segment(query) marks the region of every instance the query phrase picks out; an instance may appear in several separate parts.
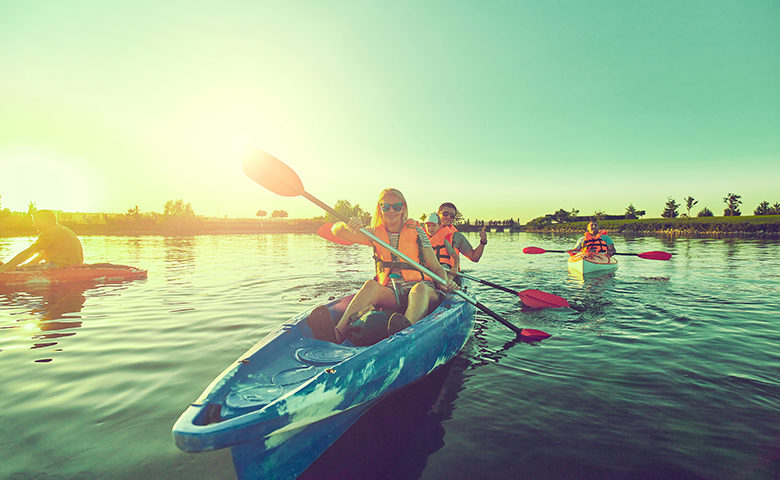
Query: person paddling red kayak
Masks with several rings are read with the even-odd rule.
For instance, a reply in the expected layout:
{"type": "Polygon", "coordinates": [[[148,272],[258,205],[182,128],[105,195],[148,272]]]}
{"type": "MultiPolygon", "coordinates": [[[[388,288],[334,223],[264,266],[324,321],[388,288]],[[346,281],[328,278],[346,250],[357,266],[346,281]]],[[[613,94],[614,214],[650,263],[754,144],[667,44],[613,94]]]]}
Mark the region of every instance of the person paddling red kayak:
{"type": "Polygon", "coordinates": [[[80,241],[72,230],[58,223],[55,213],[50,210],[39,210],[32,214],[33,223],[39,234],[38,239],[29,247],[18,254],[6,263],[0,265],[0,273],[10,271],[29,260],[28,265],[33,268],[60,268],[83,264],[83,249],[80,241]]]}

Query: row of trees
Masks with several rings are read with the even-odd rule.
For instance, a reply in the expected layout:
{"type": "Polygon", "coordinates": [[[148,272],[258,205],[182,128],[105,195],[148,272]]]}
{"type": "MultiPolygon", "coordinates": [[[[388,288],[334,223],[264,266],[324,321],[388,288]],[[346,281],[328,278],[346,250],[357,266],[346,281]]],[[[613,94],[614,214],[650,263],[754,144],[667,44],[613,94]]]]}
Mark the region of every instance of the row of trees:
{"type": "MultiPolygon", "coordinates": [[[[729,193],[722,199],[726,206],[722,216],[741,216],[740,205],[742,204],[741,195],[733,193],[729,193]]],[[[761,201],[754,211],[754,215],[780,215],[780,203],[775,203],[771,207],[767,201],[761,201]]],[[[665,218],[676,218],[678,215],[678,210],[680,206],[675,199],[669,197],[661,216],[665,218]]],[[[689,196],[684,199],[687,212],[685,216],[690,217],[690,211],[698,202],[693,197],[689,196]]],[[[715,215],[709,208],[705,207],[696,215],[699,217],[711,217],[715,215]]]]}
{"type": "MultiPolygon", "coordinates": [[[[284,218],[288,217],[288,212],[287,212],[283,210],[276,210],[272,212],[271,217],[274,218],[284,218]]],[[[267,211],[263,210],[259,210],[255,213],[257,217],[264,217],[268,216],[268,215],[267,211]]]]}

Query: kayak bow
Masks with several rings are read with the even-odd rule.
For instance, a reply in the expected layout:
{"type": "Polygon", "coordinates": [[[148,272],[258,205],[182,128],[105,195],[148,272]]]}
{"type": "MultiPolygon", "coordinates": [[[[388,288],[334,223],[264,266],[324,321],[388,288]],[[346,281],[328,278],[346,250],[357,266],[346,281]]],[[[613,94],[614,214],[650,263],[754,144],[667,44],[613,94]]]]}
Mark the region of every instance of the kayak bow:
{"type": "MultiPolygon", "coordinates": [[[[182,450],[192,453],[230,447],[239,479],[274,478],[291,479],[297,477],[365,412],[385,396],[427,375],[453,358],[467,342],[474,320],[474,305],[450,293],[433,312],[407,329],[368,347],[356,347],[349,341],[339,345],[314,338],[307,322],[309,311],[299,314],[270,334],[243,355],[211,383],[197,400],[191,404],[175,423],[173,433],[176,445],[182,450]]],[[[339,318],[352,297],[348,296],[328,304],[334,319],[339,318]]]]}

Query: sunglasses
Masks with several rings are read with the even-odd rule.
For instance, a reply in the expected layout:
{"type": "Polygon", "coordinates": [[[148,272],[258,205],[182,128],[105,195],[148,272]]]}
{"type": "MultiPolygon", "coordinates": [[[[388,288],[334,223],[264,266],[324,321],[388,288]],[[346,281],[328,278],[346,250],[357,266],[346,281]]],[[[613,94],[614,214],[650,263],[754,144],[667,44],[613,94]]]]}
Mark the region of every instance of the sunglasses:
{"type": "Polygon", "coordinates": [[[399,212],[403,209],[404,204],[403,202],[399,202],[392,204],[382,202],[384,203],[380,203],[380,207],[384,212],[388,212],[392,208],[394,211],[399,212]]]}
{"type": "Polygon", "coordinates": [[[439,214],[442,216],[452,218],[454,219],[456,217],[456,213],[446,212],[440,212],[439,214]]]}

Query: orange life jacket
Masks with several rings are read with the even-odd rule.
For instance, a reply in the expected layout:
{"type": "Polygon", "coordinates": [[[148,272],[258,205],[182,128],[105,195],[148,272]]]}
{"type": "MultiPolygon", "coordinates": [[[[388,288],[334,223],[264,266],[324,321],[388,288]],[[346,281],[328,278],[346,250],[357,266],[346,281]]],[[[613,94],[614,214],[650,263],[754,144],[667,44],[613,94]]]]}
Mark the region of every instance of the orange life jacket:
{"type": "MultiPolygon", "coordinates": [[[[454,267],[455,259],[451,257],[445,246],[445,240],[449,241],[452,245],[453,236],[457,229],[451,225],[443,227],[432,236],[430,237],[431,245],[441,265],[448,265],[451,269],[454,267]]],[[[458,255],[457,249],[455,254],[458,255]]]]}
{"type": "MultiPolygon", "coordinates": [[[[412,281],[431,280],[428,276],[423,274],[385,248],[375,243],[371,243],[374,249],[374,258],[376,262],[376,280],[383,285],[388,285],[389,275],[393,269],[400,270],[402,276],[405,281],[412,281]]],[[[422,264],[422,248],[417,229],[418,223],[410,218],[401,229],[398,245],[398,250],[419,264],[422,264]]],[[[389,236],[383,224],[374,229],[374,235],[390,245],[389,236]]]]}
{"type": "Polygon", "coordinates": [[[594,235],[589,232],[585,231],[585,240],[583,241],[582,250],[583,252],[587,252],[606,253],[608,249],[607,243],[601,239],[601,235],[606,234],[606,230],[602,230],[594,235]]]}

